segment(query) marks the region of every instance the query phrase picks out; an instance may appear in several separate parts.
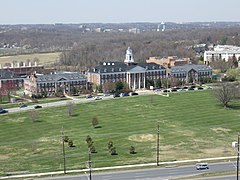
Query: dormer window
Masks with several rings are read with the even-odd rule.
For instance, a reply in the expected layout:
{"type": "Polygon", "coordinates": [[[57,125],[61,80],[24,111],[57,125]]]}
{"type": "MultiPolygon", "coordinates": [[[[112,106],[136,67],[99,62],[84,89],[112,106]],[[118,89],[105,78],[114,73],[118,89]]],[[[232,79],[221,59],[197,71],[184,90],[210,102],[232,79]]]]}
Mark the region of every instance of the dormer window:
{"type": "Polygon", "coordinates": [[[107,72],[107,69],[105,67],[104,72],[107,72]]]}
{"type": "Polygon", "coordinates": [[[119,71],[121,71],[121,68],[119,68],[119,71]]]}
{"type": "Polygon", "coordinates": [[[148,66],[146,66],[146,69],[148,69],[148,66]]]}
{"type": "Polygon", "coordinates": [[[155,69],[155,66],[153,66],[152,69],[155,69]]]}
{"type": "Polygon", "coordinates": [[[112,72],[114,72],[114,68],[112,68],[112,72]]]}

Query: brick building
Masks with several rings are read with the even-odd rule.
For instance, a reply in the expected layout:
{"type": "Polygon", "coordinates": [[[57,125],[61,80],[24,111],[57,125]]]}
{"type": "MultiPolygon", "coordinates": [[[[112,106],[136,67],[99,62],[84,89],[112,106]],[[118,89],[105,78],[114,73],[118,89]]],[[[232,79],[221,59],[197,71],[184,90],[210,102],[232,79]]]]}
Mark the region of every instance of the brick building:
{"type": "Polygon", "coordinates": [[[99,85],[103,85],[108,82],[115,82],[120,81],[128,84],[129,89],[135,90],[136,89],[146,88],[146,84],[148,80],[155,81],[158,79],[166,78],[166,69],[162,66],[158,64],[154,63],[135,63],[134,60],[132,51],[129,47],[126,52],[126,56],[124,62],[104,62],[100,65],[90,70],[87,75],[88,77],[88,81],[94,84],[99,85]]]}

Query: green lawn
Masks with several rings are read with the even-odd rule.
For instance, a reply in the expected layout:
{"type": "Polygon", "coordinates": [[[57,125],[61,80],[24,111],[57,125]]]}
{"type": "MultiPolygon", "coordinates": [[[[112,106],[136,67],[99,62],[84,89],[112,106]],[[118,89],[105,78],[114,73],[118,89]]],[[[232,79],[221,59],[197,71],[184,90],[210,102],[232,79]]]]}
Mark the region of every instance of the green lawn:
{"type": "Polygon", "coordinates": [[[231,147],[231,142],[236,140],[240,125],[240,102],[235,102],[232,109],[225,109],[218,105],[212,95],[211,91],[200,91],[196,92],[187,92],[171,94],[169,98],[156,95],[151,95],[119,98],[103,101],[96,101],[89,103],[75,105],[74,116],[68,117],[66,107],[59,107],[37,110],[38,118],[39,122],[32,122],[30,116],[30,112],[22,112],[14,114],[9,114],[0,116],[0,125],[1,129],[0,134],[1,139],[0,148],[0,171],[5,172],[19,171],[40,172],[62,170],[63,166],[62,155],[62,148],[60,137],[62,127],[64,127],[65,133],[69,138],[73,140],[76,147],[72,148],[66,147],[67,161],[67,169],[74,169],[85,168],[88,157],[87,151],[86,136],[90,135],[93,139],[97,153],[92,155],[92,159],[96,167],[155,162],[156,156],[156,145],[157,121],[160,121],[160,157],[161,161],[166,161],[201,158],[224,156],[230,156],[236,154],[231,147]],[[107,144],[111,139],[119,154],[115,156],[109,155],[107,148],[107,144]],[[97,117],[102,128],[93,129],[91,125],[91,121],[93,117],[97,117]],[[138,153],[134,155],[129,155],[128,150],[132,144],[138,153]]]}

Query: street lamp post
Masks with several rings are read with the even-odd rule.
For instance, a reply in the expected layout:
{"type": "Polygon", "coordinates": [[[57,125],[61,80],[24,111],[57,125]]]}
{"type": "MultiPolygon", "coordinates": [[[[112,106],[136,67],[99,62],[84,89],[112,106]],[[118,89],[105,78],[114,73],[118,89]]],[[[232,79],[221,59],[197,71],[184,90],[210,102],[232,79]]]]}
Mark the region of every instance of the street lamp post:
{"type": "Polygon", "coordinates": [[[160,142],[160,130],[159,123],[158,121],[157,130],[157,166],[159,166],[159,156],[160,142]]]}
{"type": "Polygon", "coordinates": [[[240,136],[238,133],[238,137],[237,148],[237,180],[239,180],[239,140],[240,142],[239,137],[240,136]]]}
{"type": "Polygon", "coordinates": [[[89,147],[88,155],[88,159],[89,173],[89,180],[92,180],[92,168],[91,170],[92,166],[91,155],[91,151],[89,147]]]}
{"type": "Polygon", "coordinates": [[[236,141],[232,142],[232,147],[236,149],[237,151],[237,165],[236,163],[237,171],[237,175],[236,173],[237,178],[235,179],[239,180],[239,160],[240,150],[239,152],[240,148],[240,134],[238,134],[238,138],[236,143],[236,141]]]}

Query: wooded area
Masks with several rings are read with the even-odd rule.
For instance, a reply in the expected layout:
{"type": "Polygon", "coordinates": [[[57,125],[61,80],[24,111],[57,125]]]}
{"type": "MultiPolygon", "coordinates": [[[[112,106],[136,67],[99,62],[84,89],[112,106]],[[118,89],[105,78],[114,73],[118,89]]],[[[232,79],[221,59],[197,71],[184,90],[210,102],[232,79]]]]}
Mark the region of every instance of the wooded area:
{"type": "Polygon", "coordinates": [[[194,45],[204,43],[208,45],[213,44],[231,45],[240,46],[240,28],[236,27],[227,28],[203,28],[173,29],[162,32],[147,31],[137,34],[126,32],[92,32],[84,33],[78,29],[74,28],[66,28],[53,27],[49,28],[30,28],[14,29],[0,33],[0,45],[16,45],[16,54],[36,52],[54,52],[58,51],[63,52],[60,57],[59,65],[79,67],[77,69],[85,69],[99,64],[99,62],[108,61],[124,61],[126,48],[130,46],[134,53],[134,58],[136,62],[144,62],[149,56],[158,56],[162,57],[167,56],[190,57],[193,61],[197,61],[196,54],[193,48],[194,45]]]}

